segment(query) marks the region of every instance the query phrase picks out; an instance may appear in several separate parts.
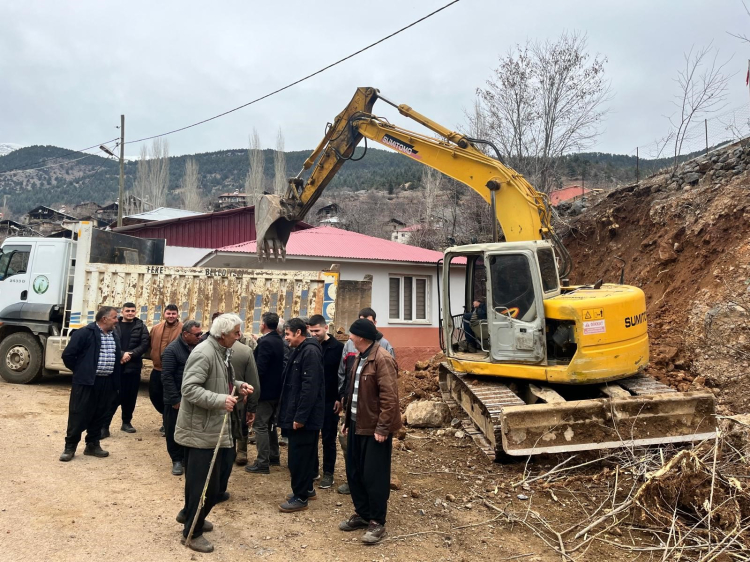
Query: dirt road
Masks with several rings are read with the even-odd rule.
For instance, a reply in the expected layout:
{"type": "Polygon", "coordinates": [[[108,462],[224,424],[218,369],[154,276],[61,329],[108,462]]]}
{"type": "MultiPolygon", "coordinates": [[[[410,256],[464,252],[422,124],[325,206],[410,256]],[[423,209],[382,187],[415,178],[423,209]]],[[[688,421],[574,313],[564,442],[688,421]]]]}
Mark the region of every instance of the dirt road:
{"type": "MultiPolygon", "coordinates": [[[[16,561],[35,560],[73,561],[106,560],[198,560],[234,561],[254,557],[270,560],[406,560],[421,561],[452,560],[489,560],[560,561],[560,557],[524,526],[509,524],[504,517],[482,505],[483,497],[506,510],[522,515],[529,508],[542,512],[552,525],[564,529],[576,520],[577,512],[594,503],[585,496],[566,499],[566,490],[556,490],[558,502],[551,501],[550,493],[523,491],[530,499],[518,500],[519,489],[508,488],[523,473],[524,465],[502,466],[487,461],[468,439],[444,438],[428,432],[411,432],[394,453],[394,473],[403,485],[391,495],[388,528],[391,539],[374,547],[361,546],[356,535],[338,532],[337,523],[352,513],[350,498],[324,489],[308,511],[290,515],[279,512],[277,506],[289,489],[288,470],[276,467],[270,475],[250,475],[241,468],[234,470],[229,486],[232,499],[216,507],[209,517],[216,527],[209,537],[217,547],[213,554],[203,555],[186,550],[179,542],[181,529],[174,519],[181,506],[184,478],[172,476],[164,441],[158,434],[159,418],[149,402],[144,382],[133,422],[138,433],[123,434],[115,424],[112,438],[102,442],[111,455],[105,459],[82,456],[82,444],[72,463],[57,461],[63,447],[71,378],[60,376],[29,387],[0,383],[0,560],[16,561]]],[[[591,549],[583,559],[626,560],[625,552],[591,549]]],[[[343,480],[343,461],[339,458],[335,480],[343,480]]]]}

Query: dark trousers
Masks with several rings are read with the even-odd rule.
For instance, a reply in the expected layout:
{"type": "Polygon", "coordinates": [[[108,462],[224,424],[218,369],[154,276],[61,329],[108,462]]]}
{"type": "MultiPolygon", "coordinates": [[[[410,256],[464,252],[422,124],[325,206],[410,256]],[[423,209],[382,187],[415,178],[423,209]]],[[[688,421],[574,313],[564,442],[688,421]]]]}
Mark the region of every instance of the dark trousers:
{"type": "Polygon", "coordinates": [[[256,440],[257,456],[255,464],[260,467],[269,467],[271,461],[278,461],[280,456],[278,437],[274,420],[274,415],[278,400],[271,400],[269,401],[259,401],[256,411],[256,418],[253,424],[256,440]]]}
{"type": "Polygon", "coordinates": [[[94,385],[87,385],[73,384],[71,389],[67,430],[65,440],[65,448],[75,449],[80,441],[83,430],[87,432],[85,439],[86,445],[99,443],[102,428],[106,422],[109,414],[116,399],[116,394],[111,376],[100,377],[96,375],[94,385]]]}
{"type": "Polygon", "coordinates": [[[170,405],[165,405],[163,417],[166,437],[167,450],[172,461],[173,462],[184,462],[184,447],[174,441],[174,435],[179,409],[175,409],[170,405]]]}
{"type": "Polygon", "coordinates": [[[319,434],[318,430],[298,429],[300,430],[288,430],[288,464],[291,476],[291,485],[293,494],[305,501],[313,487],[315,465],[317,454],[317,446],[319,434]]]}
{"type": "Polygon", "coordinates": [[[164,406],[163,389],[161,375],[161,371],[154,369],[151,373],[149,381],[149,397],[155,409],[162,414],[164,413],[164,406]]]}
{"type": "Polygon", "coordinates": [[[392,434],[384,443],[378,443],[373,436],[366,436],[356,435],[356,425],[353,421],[348,429],[347,461],[346,465],[348,482],[352,499],[356,513],[365,520],[372,521],[385,525],[386,521],[387,505],[390,494],[390,485],[392,442],[392,434]]]}
{"type": "MultiPolygon", "coordinates": [[[[323,473],[333,473],[335,468],[336,456],[336,442],[338,430],[339,415],[333,412],[334,402],[324,404],[325,408],[323,426],[321,432],[321,437],[323,456],[323,473]]],[[[317,446],[316,448],[316,458],[314,475],[319,474],[319,460],[317,446]]]]}
{"type": "Polygon", "coordinates": [[[183,531],[183,536],[187,538],[194,517],[198,514],[198,519],[193,533],[193,537],[201,536],[203,532],[203,523],[206,517],[217,502],[220,493],[222,469],[233,450],[229,448],[220,448],[209,482],[203,507],[198,513],[201,495],[206,481],[214,449],[201,449],[184,447],[185,461],[185,500],[183,509],[186,515],[186,520],[183,531]]]}
{"type": "Polygon", "coordinates": [[[120,389],[117,393],[117,398],[108,416],[105,426],[109,427],[119,405],[121,409],[122,423],[131,423],[137,399],[140,383],[140,370],[139,372],[123,373],[121,377],[120,389]]]}
{"type": "MultiPolygon", "coordinates": [[[[232,447],[231,449],[221,449],[222,454],[219,478],[220,483],[219,488],[219,496],[223,495],[227,490],[229,481],[236,457],[236,448],[232,447]]],[[[217,456],[217,464],[221,458],[217,456]]]]}

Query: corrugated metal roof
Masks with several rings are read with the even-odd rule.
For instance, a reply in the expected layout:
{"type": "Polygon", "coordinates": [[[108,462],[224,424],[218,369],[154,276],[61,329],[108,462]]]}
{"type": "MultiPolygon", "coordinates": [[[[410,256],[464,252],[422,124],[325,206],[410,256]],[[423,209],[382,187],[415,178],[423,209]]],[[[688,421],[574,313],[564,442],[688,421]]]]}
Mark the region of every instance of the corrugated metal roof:
{"type": "Polygon", "coordinates": [[[125,218],[140,220],[155,221],[168,220],[204,214],[204,213],[185,210],[181,209],[164,207],[160,207],[155,209],[137,214],[129,215],[125,218]]]}
{"type": "MultiPolygon", "coordinates": [[[[321,226],[291,233],[287,246],[287,256],[317,257],[415,263],[435,263],[444,256],[441,252],[425,249],[331,227],[321,226]]],[[[219,248],[216,253],[256,253],[256,242],[252,241],[219,248]]]]}
{"type": "MultiPolygon", "coordinates": [[[[256,236],[254,212],[254,207],[250,206],[216,212],[199,214],[169,220],[149,222],[112,229],[115,231],[142,238],[151,238],[166,239],[168,246],[176,246],[213,249],[229,245],[254,240],[256,236]]],[[[295,228],[299,230],[312,227],[307,224],[301,221],[295,228]]]]}
{"type": "Polygon", "coordinates": [[[550,204],[554,206],[564,201],[570,200],[590,192],[591,190],[577,186],[569,186],[557,190],[551,191],[549,195],[550,204]]]}

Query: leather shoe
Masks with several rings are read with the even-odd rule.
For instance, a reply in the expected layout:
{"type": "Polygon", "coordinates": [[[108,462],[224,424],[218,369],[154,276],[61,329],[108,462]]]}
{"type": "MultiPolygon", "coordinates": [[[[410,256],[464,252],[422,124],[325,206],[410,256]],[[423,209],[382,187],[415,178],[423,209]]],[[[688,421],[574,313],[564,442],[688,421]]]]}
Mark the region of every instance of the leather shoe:
{"type": "Polygon", "coordinates": [[[184,474],[184,467],[181,461],[174,461],[173,464],[172,470],[172,474],[176,476],[179,476],[184,474]]]}
{"type": "Polygon", "coordinates": [[[281,466],[280,459],[278,458],[276,459],[270,459],[269,464],[271,466],[281,466]]]}
{"type": "MultiPolygon", "coordinates": [[[[204,553],[209,553],[213,552],[214,548],[212,544],[204,537],[202,535],[200,536],[192,538],[189,544],[189,548],[197,552],[204,553]]],[[[183,545],[186,544],[186,539],[182,538],[181,542],[183,545]]]]}
{"type": "Polygon", "coordinates": [[[136,433],[136,429],[129,423],[123,423],[121,427],[121,431],[128,433],[136,433]]]}
{"type": "Polygon", "coordinates": [[[65,448],[59,459],[60,461],[65,462],[69,462],[74,457],[75,453],[75,449],[65,448]]]}
{"type": "Polygon", "coordinates": [[[255,464],[244,467],[246,472],[257,474],[270,474],[270,467],[263,467],[255,464]]]}
{"type": "MultiPolygon", "coordinates": [[[[177,522],[184,525],[186,522],[186,515],[184,510],[180,510],[176,518],[177,522]]],[[[204,519],[203,528],[203,532],[210,532],[214,530],[214,525],[209,521],[204,519]]]]}
{"type": "Polygon", "coordinates": [[[98,442],[94,444],[87,444],[84,450],[84,455],[93,456],[100,458],[108,457],[110,452],[103,450],[100,446],[98,442]]]}
{"type": "Polygon", "coordinates": [[[230,498],[230,493],[228,492],[224,492],[223,494],[219,495],[219,496],[216,501],[216,503],[221,503],[229,500],[230,498]]]}

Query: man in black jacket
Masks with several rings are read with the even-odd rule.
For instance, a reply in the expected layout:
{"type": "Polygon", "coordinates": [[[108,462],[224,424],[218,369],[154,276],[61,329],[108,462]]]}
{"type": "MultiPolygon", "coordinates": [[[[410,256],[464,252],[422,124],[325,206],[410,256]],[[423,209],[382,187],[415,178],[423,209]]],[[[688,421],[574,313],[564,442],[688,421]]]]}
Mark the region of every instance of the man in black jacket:
{"type": "Polygon", "coordinates": [[[277,330],[279,322],[279,316],[271,311],[263,314],[260,327],[262,335],[257,342],[257,346],[253,352],[257,368],[260,385],[259,401],[256,407],[250,400],[247,410],[248,419],[254,414],[253,426],[256,438],[257,456],[255,463],[244,468],[248,472],[258,474],[269,474],[271,465],[278,466],[280,462],[279,442],[274,418],[282,388],[285,353],[285,344],[277,330]]]}
{"type": "Polygon", "coordinates": [[[164,412],[163,417],[167,447],[168,452],[173,463],[172,474],[178,476],[184,474],[184,448],[174,441],[174,435],[179,409],[182,397],[181,390],[184,368],[192,349],[200,342],[202,334],[200,323],[194,320],[189,320],[182,325],[181,335],[166,347],[161,357],[162,363],[161,379],[162,383],[164,400],[164,412]]]}
{"type": "MultiPolygon", "coordinates": [[[[322,489],[330,488],[334,482],[334,473],[336,457],[336,445],[339,417],[341,406],[338,389],[339,384],[338,372],[344,345],[329,334],[327,322],[322,315],[313,315],[308,322],[309,331],[318,341],[322,348],[325,394],[324,416],[321,437],[323,453],[323,476],[318,486],[322,489]]],[[[314,473],[318,474],[319,464],[316,446],[316,465],[314,473]]]]}
{"type": "Polygon", "coordinates": [[[116,397],[116,392],[119,387],[121,366],[120,361],[122,355],[119,340],[113,335],[114,327],[117,322],[117,311],[114,307],[104,306],[96,314],[95,321],[73,333],[68,344],[62,354],[62,359],[67,368],[73,372],[73,378],[69,406],[69,414],[64,451],[59,460],[65,462],[72,460],[83,431],[86,430],[86,446],[83,454],[98,457],[105,457],[110,454],[99,446],[101,431],[116,397]]]}
{"type": "Polygon", "coordinates": [[[140,385],[143,356],[150,347],[150,338],[148,330],[144,323],[136,315],[136,304],[127,301],[122,308],[122,314],[115,329],[123,353],[121,361],[122,367],[120,389],[118,395],[118,399],[110,413],[102,432],[102,439],[110,437],[110,424],[116,412],[118,404],[121,408],[122,420],[121,431],[129,433],[136,433],[135,429],[131,424],[140,385]]]}
{"type": "Polygon", "coordinates": [[[321,347],[316,338],[307,338],[307,326],[304,321],[298,318],[292,318],[287,324],[285,330],[285,338],[294,349],[284,370],[283,385],[279,408],[278,423],[281,428],[287,430],[288,438],[288,461],[291,478],[292,493],[279,507],[282,512],[294,512],[308,509],[308,499],[315,496],[313,484],[317,445],[319,432],[323,424],[325,391],[321,347]]]}

